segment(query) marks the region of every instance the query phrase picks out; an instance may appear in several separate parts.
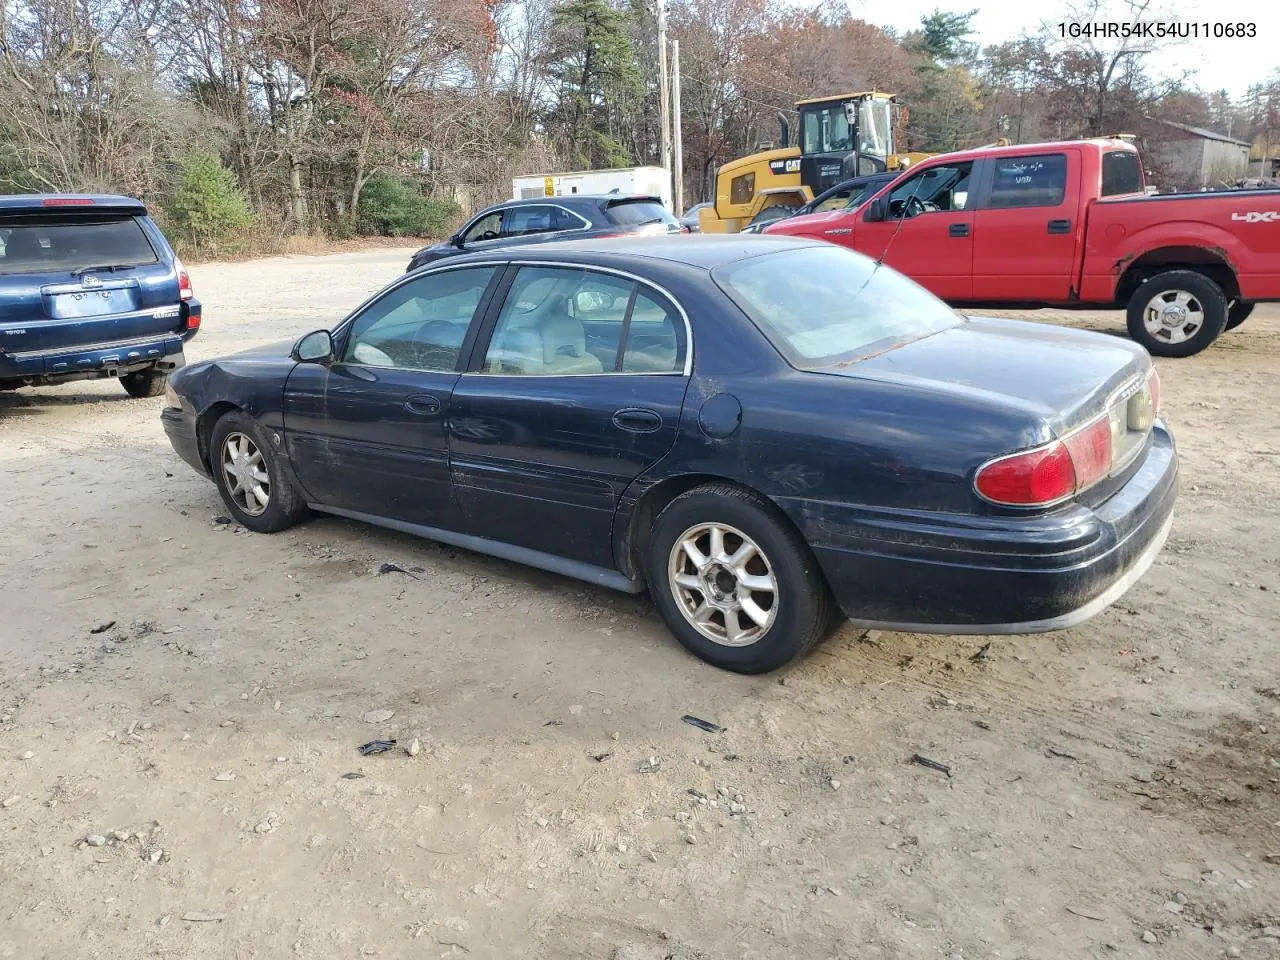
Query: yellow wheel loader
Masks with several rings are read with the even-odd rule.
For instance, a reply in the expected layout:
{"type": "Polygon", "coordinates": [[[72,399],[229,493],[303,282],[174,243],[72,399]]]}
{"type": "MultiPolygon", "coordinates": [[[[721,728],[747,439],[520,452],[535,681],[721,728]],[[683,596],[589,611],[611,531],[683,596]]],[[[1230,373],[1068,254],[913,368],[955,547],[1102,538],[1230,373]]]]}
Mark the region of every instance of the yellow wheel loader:
{"type": "Polygon", "coordinates": [[[800,119],[796,146],[790,145],[789,126],[780,115],[782,142],[780,148],[764,150],[723,165],[717,170],[714,203],[699,213],[699,229],[706,233],[736,233],[758,219],[774,219],[779,212],[768,208],[781,206],[793,211],[813,199],[816,194],[850,177],[902,169],[932,153],[895,154],[893,138],[893,111],[897,102],[893,95],[871,91],[800,101],[795,106],[800,119]]]}

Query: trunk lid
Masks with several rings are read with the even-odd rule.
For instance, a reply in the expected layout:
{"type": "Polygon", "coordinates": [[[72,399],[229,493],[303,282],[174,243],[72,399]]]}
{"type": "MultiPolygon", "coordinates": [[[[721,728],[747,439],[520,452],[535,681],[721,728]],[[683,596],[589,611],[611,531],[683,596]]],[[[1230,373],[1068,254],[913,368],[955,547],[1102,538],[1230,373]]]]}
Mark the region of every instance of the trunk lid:
{"type": "Polygon", "coordinates": [[[1140,393],[1151,363],[1144,350],[1129,341],[1056,326],[990,318],[972,318],[968,322],[848,365],[828,368],[824,372],[945,390],[980,398],[1034,415],[1059,436],[1091,420],[1126,397],[1120,396],[1135,386],[1140,393]]]}

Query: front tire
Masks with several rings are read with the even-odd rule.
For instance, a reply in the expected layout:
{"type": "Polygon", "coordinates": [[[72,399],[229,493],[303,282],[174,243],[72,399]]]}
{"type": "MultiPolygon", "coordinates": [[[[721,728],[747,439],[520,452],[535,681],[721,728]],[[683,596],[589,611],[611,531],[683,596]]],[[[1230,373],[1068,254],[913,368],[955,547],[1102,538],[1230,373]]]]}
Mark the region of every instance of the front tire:
{"type": "Polygon", "coordinates": [[[1127,325],[1130,336],[1155,356],[1182,358],[1194,355],[1209,346],[1222,332],[1227,322],[1228,302],[1225,294],[1217,284],[1200,273],[1187,270],[1172,270],[1154,276],[1138,287],[1131,297],[1127,309],[1127,325]]]}
{"type": "Polygon", "coordinates": [[[122,375],[119,379],[123,387],[130,397],[137,399],[160,397],[164,392],[168,374],[151,367],[122,375]]]}
{"type": "Polygon", "coordinates": [[[770,503],[749,492],[725,483],[698,487],[673,500],[659,515],[647,548],[650,591],[663,620],[684,647],[715,666],[738,673],[755,674],[772,671],[804,655],[830,631],[836,608],[812,552],[788,521],[770,503]]]}
{"type": "Polygon", "coordinates": [[[1255,305],[1253,303],[1236,300],[1231,303],[1228,313],[1224,331],[1228,331],[1234,329],[1242,324],[1252,313],[1255,305]]]}
{"type": "Polygon", "coordinates": [[[274,447],[268,441],[266,432],[256,420],[239,411],[231,411],[214,424],[210,440],[209,455],[214,480],[225,504],[237,522],[256,533],[274,533],[296,524],[307,512],[306,505],[274,447]]]}

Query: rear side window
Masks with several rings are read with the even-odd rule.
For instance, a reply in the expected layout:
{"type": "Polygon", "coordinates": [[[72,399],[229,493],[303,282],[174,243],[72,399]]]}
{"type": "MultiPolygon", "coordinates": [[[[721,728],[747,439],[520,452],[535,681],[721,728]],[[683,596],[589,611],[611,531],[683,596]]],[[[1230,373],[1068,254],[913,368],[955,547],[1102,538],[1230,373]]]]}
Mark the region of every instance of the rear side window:
{"type": "Polygon", "coordinates": [[[136,266],[158,262],[158,257],[139,222],[133,217],[92,219],[76,218],[57,221],[0,223],[0,275],[69,272],[91,267],[136,266]]]}
{"type": "Polygon", "coordinates": [[[730,202],[736,204],[742,204],[749,203],[754,195],[754,173],[746,173],[735,178],[731,181],[730,192],[730,202]]]}
{"type": "Polygon", "coordinates": [[[996,159],[992,191],[987,206],[993,208],[1056,206],[1062,203],[1065,196],[1067,171],[1067,163],[1065,154],[1048,155],[996,159]]]}
{"type": "Polygon", "coordinates": [[[1102,182],[1101,197],[1132,194],[1140,194],[1144,192],[1144,183],[1138,153],[1131,151],[1112,151],[1104,154],[1102,162],[1102,182]]]}
{"type": "Polygon", "coordinates": [[[504,233],[509,236],[515,236],[550,232],[555,229],[554,222],[555,208],[543,205],[530,205],[532,206],[511,208],[507,212],[508,225],[504,233]]]}
{"type": "Polygon", "coordinates": [[[661,223],[666,224],[676,224],[675,218],[659,203],[649,200],[624,200],[611,202],[608,207],[609,214],[615,223],[635,226],[661,223]]]}

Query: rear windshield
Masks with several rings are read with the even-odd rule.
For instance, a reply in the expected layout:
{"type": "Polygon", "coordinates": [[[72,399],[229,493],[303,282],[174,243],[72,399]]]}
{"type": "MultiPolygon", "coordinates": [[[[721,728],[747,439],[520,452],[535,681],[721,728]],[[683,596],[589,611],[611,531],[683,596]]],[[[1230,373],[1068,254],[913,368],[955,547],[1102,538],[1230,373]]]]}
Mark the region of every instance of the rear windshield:
{"type": "Polygon", "coordinates": [[[890,268],[836,245],[822,245],[763,255],[723,266],[711,272],[714,280],[756,324],[792,366],[805,371],[855,361],[959,325],[963,318],[919,285],[890,268]]]}
{"type": "Polygon", "coordinates": [[[70,272],[88,267],[133,266],[158,262],[158,257],[140,224],[132,217],[87,219],[79,218],[37,223],[0,221],[0,274],[70,272]]]}
{"type": "Polygon", "coordinates": [[[659,202],[648,200],[619,200],[608,203],[608,212],[615,223],[627,225],[669,224],[678,226],[677,221],[659,202]]]}
{"type": "Polygon", "coordinates": [[[1131,151],[1112,151],[1104,154],[1102,162],[1102,182],[1101,197],[1144,193],[1144,183],[1138,153],[1131,151]]]}

